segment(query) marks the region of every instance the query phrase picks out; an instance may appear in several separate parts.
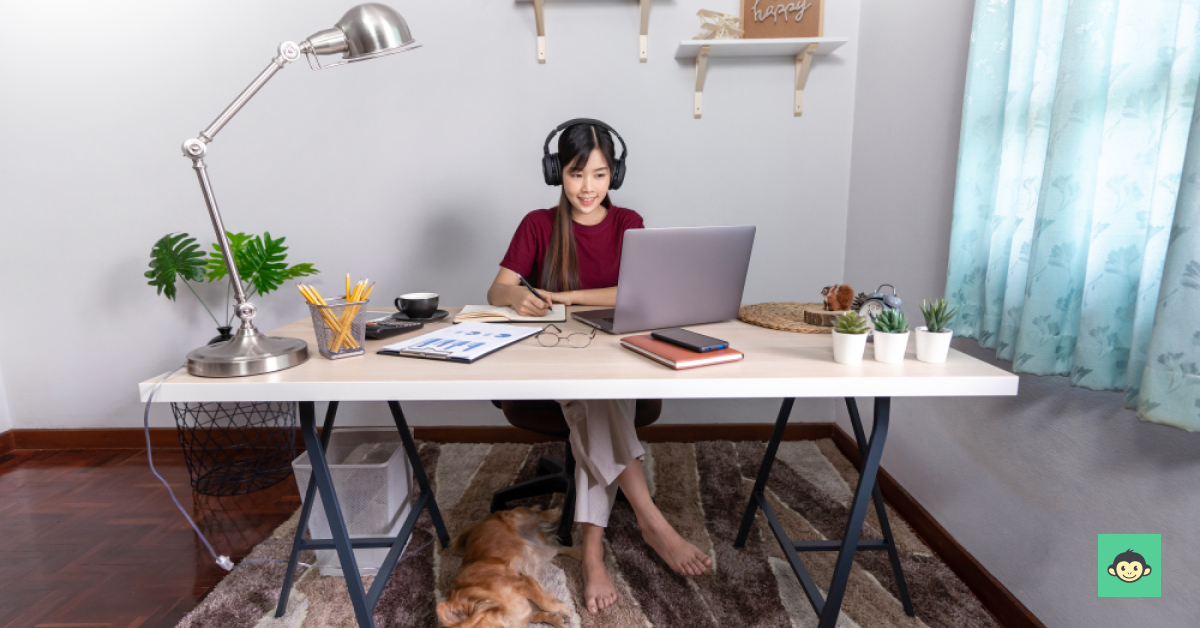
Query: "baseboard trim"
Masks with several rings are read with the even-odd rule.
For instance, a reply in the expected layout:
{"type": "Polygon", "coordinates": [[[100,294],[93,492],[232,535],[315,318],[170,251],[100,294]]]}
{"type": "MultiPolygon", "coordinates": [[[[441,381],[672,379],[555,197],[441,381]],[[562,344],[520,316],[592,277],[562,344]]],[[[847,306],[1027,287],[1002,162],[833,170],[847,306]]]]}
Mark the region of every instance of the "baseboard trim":
{"type": "MultiPolygon", "coordinates": [[[[877,477],[884,498],[947,565],[979,598],[1005,628],[1045,628],[1044,624],[980,563],[923,507],[882,467],[877,477]]],[[[145,449],[145,434],[142,428],[108,428],[104,429],[20,429],[0,433],[0,456],[15,450],[124,449],[145,449]]],[[[712,440],[769,440],[774,424],[655,424],[638,429],[639,437],[646,442],[694,442],[712,440]]],[[[445,443],[538,443],[559,440],[505,425],[501,426],[467,426],[415,427],[416,439],[445,443]]],[[[855,464],[861,464],[861,457],[853,438],[834,423],[794,423],[786,426],[783,439],[789,441],[831,438],[842,453],[855,464]]],[[[150,428],[150,439],[154,448],[180,447],[176,428],[150,428]]],[[[303,441],[297,433],[297,451],[305,449],[303,441]]]]}
{"type": "MultiPolygon", "coordinates": [[[[995,617],[1000,625],[1006,628],[1046,628],[1044,624],[998,580],[886,471],[881,467],[876,478],[885,500],[972,591],[995,617]]],[[[862,458],[854,438],[837,425],[832,425],[832,439],[843,455],[857,466],[862,464],[862,458]]]]}

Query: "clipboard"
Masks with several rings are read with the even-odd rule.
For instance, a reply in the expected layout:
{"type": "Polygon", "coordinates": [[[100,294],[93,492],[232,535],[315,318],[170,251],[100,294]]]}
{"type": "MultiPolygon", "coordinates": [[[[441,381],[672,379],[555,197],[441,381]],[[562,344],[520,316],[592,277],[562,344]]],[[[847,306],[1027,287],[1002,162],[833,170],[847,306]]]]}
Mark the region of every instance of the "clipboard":
{"type": "Polygon", "coordinates": [[[491,323],[467,322],[450,327],[443,328],[387,346],[376,353],[384,355],[440,360],[449,362],[470,363],[540,332],[540,328],[491,323]]]}

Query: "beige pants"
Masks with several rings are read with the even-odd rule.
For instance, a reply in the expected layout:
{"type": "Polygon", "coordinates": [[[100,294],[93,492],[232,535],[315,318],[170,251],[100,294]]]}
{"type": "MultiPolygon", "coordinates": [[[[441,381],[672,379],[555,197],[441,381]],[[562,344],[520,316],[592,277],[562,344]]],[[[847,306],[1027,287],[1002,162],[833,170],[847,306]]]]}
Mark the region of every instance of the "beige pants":
{"type": "Polygon", "coordinates": [[[635,400],[559,400],[563,413],[570,428],[569,440],[576,462],[575,478],[576,484],[576,498],[575,521],[606,527],[618,488],[616,478],[633,460],[642,458],[644,451],[635,432],[635,400]]]}

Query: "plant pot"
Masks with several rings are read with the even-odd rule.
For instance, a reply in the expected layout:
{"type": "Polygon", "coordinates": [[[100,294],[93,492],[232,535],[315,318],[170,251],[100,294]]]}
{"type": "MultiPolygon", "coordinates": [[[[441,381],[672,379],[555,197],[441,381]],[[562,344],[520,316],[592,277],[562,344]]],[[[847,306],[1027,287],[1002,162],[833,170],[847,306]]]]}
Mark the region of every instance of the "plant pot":
{"type": "Polygon", "coordinates": [[[846,365],[856,365],[861,363],[865,349],[868,334],[845,334],[832,331],[834,361],[846,365]]]}
{"type": "Polygon", "coordinates": [[[939,332],[931,332],[925,327],[920,327],[915,330],[917,347],[916,356],[919,361],[930,363],[942,363],[946,361],[953,332],[949,329],[939,332]]]}
{"type": "Polygon", "coordinates": [[[233,334],[231,333],[232,327],[228,326],[222,326],[217,328],[219,335],[211,339],[208,343],[209,346],[217,343],[229,341],[233,339],[233,334]]]}
{"type": "Polygon", "coordinates": [[[874,331],[874,356],[877,362],[892,364],[899,364],[903,362],[907,348],[910,332],[896,333],[889,333],[874,331]]]}

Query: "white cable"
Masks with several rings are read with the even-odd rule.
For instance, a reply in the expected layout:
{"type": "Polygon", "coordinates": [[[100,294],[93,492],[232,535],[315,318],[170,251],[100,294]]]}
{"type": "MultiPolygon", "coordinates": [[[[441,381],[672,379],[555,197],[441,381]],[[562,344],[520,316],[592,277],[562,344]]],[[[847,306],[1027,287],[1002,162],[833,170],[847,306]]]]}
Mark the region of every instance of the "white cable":
{"type": "MultiPolygon", "coordinates": [[[[161,387],[164,382],[187,365],[181,365],[166,375],[156,383],[148,398],[144,414],[144,424],[147,455],[150,468],[152,472],[166,488],[177,508],[199,537],[218,565],[227,571],[232,571],[234,568],[257,562],[277,562],[286,563],[290,561],[274,558],[266,558],[245,560],[235,565],[230,557],[223,555],[218,556],[213,547],[194,521],[179,502],[169,484],[157,471],[153,463],[152,450],[149,428],[149,413],[154,396],[161,387]]],[[[432,544],[432,540],[421,547],[409,553],[397,562],[396,567],[415,554],[432,544]]],[[[316,566],[297,561],[297,565],[309,568],[316,568],[316,566]]]]}

